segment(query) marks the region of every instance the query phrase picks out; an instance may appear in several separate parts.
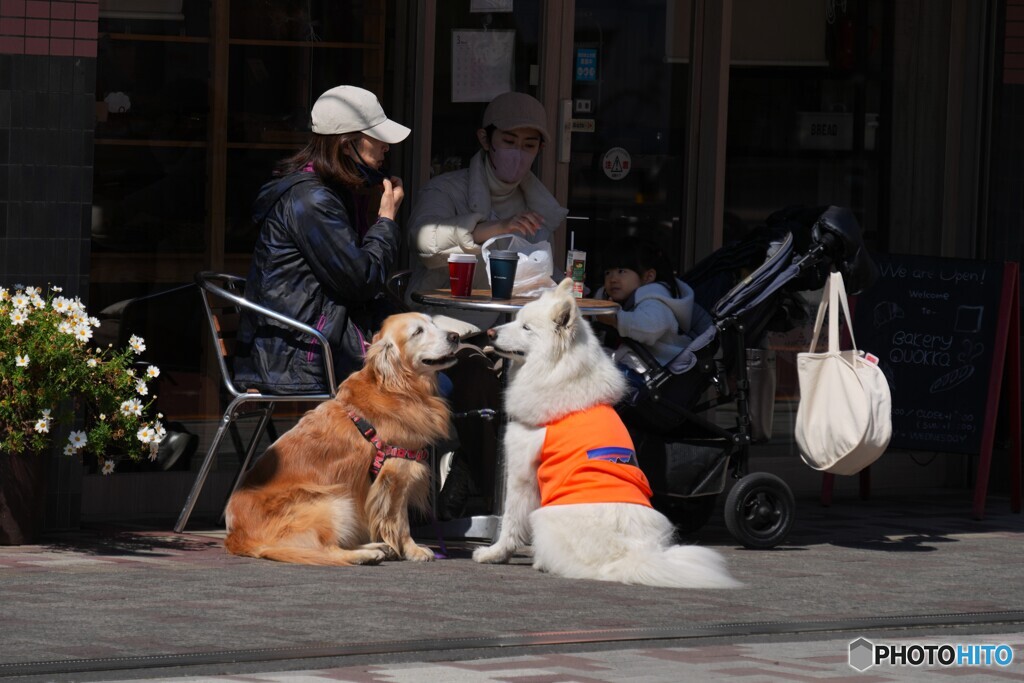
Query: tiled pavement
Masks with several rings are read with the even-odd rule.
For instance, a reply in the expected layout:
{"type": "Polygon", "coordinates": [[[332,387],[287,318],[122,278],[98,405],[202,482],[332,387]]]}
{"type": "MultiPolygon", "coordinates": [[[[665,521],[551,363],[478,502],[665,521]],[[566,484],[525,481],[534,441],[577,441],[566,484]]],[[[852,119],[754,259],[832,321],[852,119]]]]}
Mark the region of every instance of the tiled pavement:
{"type": "Polygon", "coordinates": [[[848,664],[849,639],[796,642],[753,643],[617,649],[604,648],[600,651],[557,653],[446,662],[421,662],[400,664],[348,666],[325,669],[165,679],[183,683],[200,683],[204,681],[294,682],[409,683],[665,683],[679,681],[743,681],[747,683],[764,683],[817,681],[869,683],[891,681],[969,681],[973,680],[1024,681],[1024,636],[1018,632],[939,639],[931,638],[884,640],[886,645],[1005,644],[1013,648],[1016,660],[1008,666],[872,666],[860,673],[848,664]]]}
{"type": "Polygon", "coordinates": [[[507,566],[479,566],[468,559],[469,547],[451,546],[451,559],[429,564],[400,563],[342,569],[298,567],[229,556],[222,551],[219,531],[179,535],[157,530],[85,531],[47,539],[42,546],[0,549],[0,678],[25,674],[27,680],[111,680],[206,675],[233,675],[228,680],[505,681],[854,680],[1024,680],[1024,571],[1022,564],[1024,521],[1003,498],[991,497],[985,521],[971,520],[968,491],[920,499],[841,500],[826,509],[801,499],[791,542],[772,552],[739,549],[716,517],[690,540],[718,548],[746,587],[735,591],[683,591],[564,580],[534,572],[524,557],[507,566]],[[1008,669],[955,668],[933,671],[876,667],[861,675],[845,664],[848,642],[861,635],[884,641],[911,636],[954,642],[1005,642],[1015,645],[1015,663],[1008,669]]]}

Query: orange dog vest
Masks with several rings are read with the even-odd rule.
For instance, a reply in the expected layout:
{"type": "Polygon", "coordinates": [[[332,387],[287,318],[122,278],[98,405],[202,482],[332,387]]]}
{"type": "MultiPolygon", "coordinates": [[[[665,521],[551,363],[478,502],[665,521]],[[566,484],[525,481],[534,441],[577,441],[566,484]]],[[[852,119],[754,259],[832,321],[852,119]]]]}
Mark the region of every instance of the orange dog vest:
{"type": "Polygon", "coordinates": [[[537,474],[542,506],[565,504],[618,502],[633,503],[650,507],[651,488],[645,476],[638,466],[634,446],[627,430],[612,406],[600,405],[586,410],[570,414],[546,426],[546,434],[537,474]]]}

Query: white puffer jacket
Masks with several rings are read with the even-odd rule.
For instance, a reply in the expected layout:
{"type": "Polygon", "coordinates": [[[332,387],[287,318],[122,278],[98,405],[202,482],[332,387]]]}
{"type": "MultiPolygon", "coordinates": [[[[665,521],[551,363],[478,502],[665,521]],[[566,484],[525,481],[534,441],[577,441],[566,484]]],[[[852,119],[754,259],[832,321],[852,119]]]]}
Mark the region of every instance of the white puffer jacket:
{"type": "MultiPolygon", "coordinates": [[[[694,291],[681,280],[675,279],[681,295],[675,299],[664,284],[654,283],[641,286],[634,293],[634,306],[629,310],[620,310],[617,314],[617,330],[620,335],[634,340],[646,346],[662,365],[666,365],[688,345],[693,341],[688,334],[691,328],[694,302],[694,291]]],[[[597,291],[597,298],[607,299],[603,287],[597,291]]]]}

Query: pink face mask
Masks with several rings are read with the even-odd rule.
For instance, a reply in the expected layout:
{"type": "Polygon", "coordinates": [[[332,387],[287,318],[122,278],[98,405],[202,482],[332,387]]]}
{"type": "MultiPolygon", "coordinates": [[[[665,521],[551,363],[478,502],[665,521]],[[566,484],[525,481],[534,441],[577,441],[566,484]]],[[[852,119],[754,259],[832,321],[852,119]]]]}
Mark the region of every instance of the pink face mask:
{"type": "Polygon", "coordinates": [[[498,148],[492,147],[490,151],[490,157],[495,176],[503,182],[514,184],[519,183],[529,171],[537,152],[506,148],[498,148]]]}

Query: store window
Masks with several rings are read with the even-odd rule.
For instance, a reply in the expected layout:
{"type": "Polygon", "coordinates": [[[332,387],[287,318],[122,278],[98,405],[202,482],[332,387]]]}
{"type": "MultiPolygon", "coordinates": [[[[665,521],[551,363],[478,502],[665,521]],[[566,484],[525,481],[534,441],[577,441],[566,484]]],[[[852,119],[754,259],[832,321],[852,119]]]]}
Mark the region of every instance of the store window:
{"type": "Polygon", "coordinates": [[[270,177],[275,163],[303,146],[308,137],[310,107],[321,92],[344,82],[375,91],[386,107],[403,95],[394,80],[395,57],[385,46],[396,44],[395,2],[307,0],[151,0],[145,3],[110,0],[100,3],[89,310],[99,312],[106,341],[122,345],[130,333],[147,338],[147,359],[163,368],[159,407],[173,419],[219,417],[220,406],[196,292],[191,285],[196,271],[215,270],[245,275],[256,236],[249,212],[260,185],[270,177]]]}
{"type": "Polygon", "coordinates": [[[886,118],[882,112],[886,83],[883,72],[885,50],[883,3],[872,0],[759,2],[736,0],[733,14],[725,200],[724,244],[742,237],[747,230],[762,223],[771,213],[788,205],[840,205],[853,209],[872,244],[884,244],[881,197],[884,138],[878,133],[886,118]]]}
{"type": "MultiPolygon", "coordinates": [[[[889,118],[885,109],[889,100],[886,66],[889,52],[885,3],[875,0],[775,0],[771,1],[737,0],[733,4],[722,244],[757,241],[766,246],[769,233],[764,227],[782,210],[789,214],[788,228],[813,222],[814,208],[832,205],[850,208],[863,228],[865,241],[873,251],[885,246],[887,228],[885,198],[887,137],[879,131],[889,118]]],[[[752,391],[774,395],[774,444],[793,450],[792,431],[799,392],[795,367],[797,354],[808,349],[813,321],[806,317],[816,308],[819,292],[795,292],[775,328],[749,345],[765,348],[754,353],[767,365],[774,363],[774,371],[754,373],[752,391]],[[762,384],[774,377],[774,391],[762,384]]],[[[806,230],[796,241],[805,245],[806,230]]]]}

